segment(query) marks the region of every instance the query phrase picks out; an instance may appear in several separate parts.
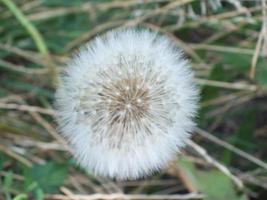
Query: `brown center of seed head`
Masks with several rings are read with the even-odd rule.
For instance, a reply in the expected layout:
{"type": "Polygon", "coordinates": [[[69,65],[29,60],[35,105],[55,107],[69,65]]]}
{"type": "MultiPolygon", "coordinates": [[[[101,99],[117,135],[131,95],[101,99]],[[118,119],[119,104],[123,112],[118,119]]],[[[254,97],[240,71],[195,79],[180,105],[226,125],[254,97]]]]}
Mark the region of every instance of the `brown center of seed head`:
{"type": "Polygon", "coordinates": [[[147,115],[149,108],[149,101],[150,99],[149,94],[149,90],[143,83],[142,85],[143,80],[139,77],[132,77],[130,78],[125,78],[117,81],[112,84],[103,85],[103,89],[101,93],[99,93],[100,97],[101,95],[102,105],[105,106],[110,119],[109,123],[111,126],[117,123],[127,124],[128,123],[138,123],[143,118],[147,115]]]}

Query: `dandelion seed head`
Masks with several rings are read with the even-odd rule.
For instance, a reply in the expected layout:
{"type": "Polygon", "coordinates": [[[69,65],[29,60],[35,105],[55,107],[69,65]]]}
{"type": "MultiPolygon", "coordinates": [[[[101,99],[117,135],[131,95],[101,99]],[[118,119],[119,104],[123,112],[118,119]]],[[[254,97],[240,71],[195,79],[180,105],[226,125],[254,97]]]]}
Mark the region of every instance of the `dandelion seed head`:
{"type": "Polygon", "coordinates": [[[175,156],[185,144],[194,126],[193,119],[197,110],[198,92],[193,82],[193,76],[188,62],[184,59],[180,50],[172,44],[169,39],[146,30],[137,30],[129,29],[121,31],[112,31],[87,44],[72,61],[61,78],[62,83],[56,94],[56,103],[59,116],[59,123],[61,132],[69,141],[75,150],[75,157],[83,167],[99,175],[124,179],[138,178],[152,173],[166,166],[175,156]]]}

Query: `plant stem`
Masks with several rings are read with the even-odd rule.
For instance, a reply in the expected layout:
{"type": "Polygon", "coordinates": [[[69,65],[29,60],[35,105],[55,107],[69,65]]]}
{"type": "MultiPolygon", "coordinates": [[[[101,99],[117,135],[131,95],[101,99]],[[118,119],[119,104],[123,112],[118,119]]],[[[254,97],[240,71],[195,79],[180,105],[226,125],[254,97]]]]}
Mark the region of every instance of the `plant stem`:
{"type": "Polygon", "coordinates": [[[14,3],[12,0],[2,0],[3,3],[7,6],[10,11],[17,19],[20,23],[27,31],[30,35],[34,41],[38,49],[42,56],[46,59],[47,63],[47,67],[49,72],[52,77],[53,80],[55,80],[56,76],[56,72],[53,65],[48,49],[44,40],[42,36],[35,26],[33,25],[21,11],[14,3]]]}

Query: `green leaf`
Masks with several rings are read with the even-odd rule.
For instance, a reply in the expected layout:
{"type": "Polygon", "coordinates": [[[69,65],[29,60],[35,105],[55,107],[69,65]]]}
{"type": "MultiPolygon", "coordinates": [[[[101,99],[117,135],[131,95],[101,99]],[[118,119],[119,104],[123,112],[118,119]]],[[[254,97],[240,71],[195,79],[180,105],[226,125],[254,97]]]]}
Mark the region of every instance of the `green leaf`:
{"type": "Polygon", "coordinates": [[[45,192],[53,193],[54,192],[63,184],[65,179],[66,179],[67,175],[68,168],[67,165],[50,162],[42,165],[35,165],[30,169],[25,169],[24,173],[25,179],[26,177],[25,184],[26,188],[29,188],[32,184],[36,182],[38,187],[39,188],[40,188],[45,192]]]}
{"type": "MultiPolygon", "coordinates": [[[[208,86],[204,86],[202,90],[202,101],[206,101],[214,98],[217,97],[219,92],[220,88],[208,86]]],[[[224,78],[224,72],[222,67],[218,65],[215,65],[209,77],[210,80],[223,80],[224,78]]]]}
{"type": "Polygon", "coordinates": [[[12,91],[16,90],[19,91],[29,91],[33,94],[37,96],[42,95],[46,97],[48,97],[52,99],[54,96],[53,91],[43,88],[41,88],[35,85],[33,85],[29,83],[12,80],[2,79],[0,79],[0,85],[7,88],[8,89],[12,91]]]}
{"type": "Polygon", "coordinates": [[[247,200],[246,196],[244,195],[238,195],[233,184],[230,179],[221,172],[215,169],[210,170],[206,170],[197,168],[190,162],[184,158],[183,158],[179,161],[179,165],[185,174],[189,179],[194,186],[196,188],[206,196],[204,199],[207,200],[247,200]]]}
{"type": "MultiPolygon", "coordinates": [[[[224,65],[229,66],[232,71],[230,72],[234,73],[232,72],[238,73],[236,72],[243,73],[248,73],[249,68],[250,68],[252,57],[251,55],[247,55],[236,53],[228,53],[224,52],[226,53],[221,54],[220,53],[221,57],[220,63],[224,65]]],[[[230,74],[225,74],[228,75],[230,74]]]]}
{"type": "Polygon", "coordinates": [[[259,58],[256,69],[256,74],[255,78],[257,82],[261,85],[265,85],[266,87],[267,83],[267,60],[262,58],[260,60],[259,58]]]}
{"type": "Polygon", "coordinates": [[[22,193],[22,194],[17,195],[13,200],[27,200],[28,198],[27,194],[22,193]]]}
{"type": "MultiPolygon", "coordinates": [[[[8,161],[8,157],[4,154],[1,152],[0,153],[0,171],[3,170],[4,163],[7,161],[8,161]]],[[[1,129],[1,123],[0,125],[0,131],[1,129]]]]}
{"type": "Polygon", "coordinates": [[[74,1],[70,0],[56,0],[58,1],[50,0],[42,0],[43,5],[51,7],[63,6],[66,7],[75,6],[79,6],[85,1],[83,0],[78,0],[74,1]]]}
{"type": "MultiPolygon", "coordinates": [[[[231,137],[229,142],[233,145],[244,150],[249,152],[250,151],[254,148],[254,149],[258,147],[256,145],[253,137],[253,133],[255,129],[257,120],[256,116],[260,113],[258,113],[256,107],[248,107],[248,109],[243,109],[241,114],[235,117],[237,117],[241,119],[240,125],[237,130],[231,137]]],[[[230,164],[234,159],[235,154],[231,151],[227,149],[224,151],[223,162],[226,164],[230,164]]]]}
{"type": "Polygon", "coordinates": [[[43,200],[44,198],[44,193],[42,189],[38,188],[35,190],[35,194],[36,200],[43,200]]]}
{"type": "Polygon", "coordinates": [[[7,190],[12,186],[13,180],[13,172],[12,171],[8,171],[4,179],[4,184],[3,185],[6,190],[7,190]]]}

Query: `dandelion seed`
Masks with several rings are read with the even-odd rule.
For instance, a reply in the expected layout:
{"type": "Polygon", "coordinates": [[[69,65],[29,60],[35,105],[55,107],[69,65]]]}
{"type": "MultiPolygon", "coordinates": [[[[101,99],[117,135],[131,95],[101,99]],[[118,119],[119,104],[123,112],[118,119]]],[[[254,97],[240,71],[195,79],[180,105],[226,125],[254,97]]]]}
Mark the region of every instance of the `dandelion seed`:
{"type": "Polygon", "coordinates": [[[75,150],[75,157],[84,168],[99,175],[120,179],[132,179],[148,175],[163,168],[171,161],[184,145],[194,127],[194,117],[197,109],[198,99],[198,91],[193,82],[193,76],[189,64],[183,57],[181,52],[169,39],[146,30],[140,31],[131,29],[120,31],[112,31],[87,44],[71,62],[61,78],[61,85],[56,92],[56,103],[59,116],[59,124],[61,132],[69,141],[75,150]],[[83,115],[74,115],[76,109],[83,115]]]}
{"type": "Polygon", "coordinates": [[[141,103],[142,101],[139,97],[137,100],[137,103],[141,103]]]}

